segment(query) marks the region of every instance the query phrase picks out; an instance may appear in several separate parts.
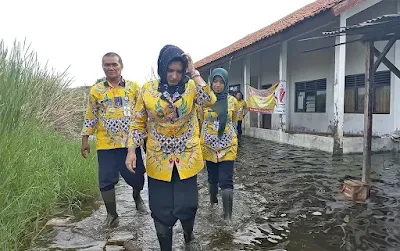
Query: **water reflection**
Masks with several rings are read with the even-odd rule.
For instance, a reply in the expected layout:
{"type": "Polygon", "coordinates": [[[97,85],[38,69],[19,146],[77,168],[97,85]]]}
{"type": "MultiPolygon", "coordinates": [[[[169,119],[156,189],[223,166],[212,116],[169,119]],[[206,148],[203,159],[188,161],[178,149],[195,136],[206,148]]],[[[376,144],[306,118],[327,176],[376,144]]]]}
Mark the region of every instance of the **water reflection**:
{"type": "MultiPolygon", "coordinates": [[[[355,204],[349,201],[345,201],[339,193],[340,187],[343,181],[350,178],[360,179],[362,156],[356,155],[333,157],[327,154],[286,146],[249,138],[245,138],[243,145],[240,149],[235,171],[234,220],[230,227],[226,227],[221,220],[222,205],[211,210],[208,206],[208,188],[205,169],[200,175],[199,181],[200,197],[196,231],[203,243],[205,250],[316,250],[321,251],[346,250],[400,250],[400,219],[399,214],[400,182],[400,158],[397,153],[374,155],[372,159],[374,187],[371,192],[371,200],[364,204],[355,204]]],[[[76,219],[65,225],[52,228],[39,237],[32,250],[133,250],[138,247],[142,250],[158,250],[158,245],[153,224],[150,215],[137,215],[128,187],[122,182],[118,189],[118,209],[121,216],[120,225],[112,231],[103,231],[100,227],[105,214],[104,205],[99,206],[99,202],[85,206],[84,210],[75,215],[76,219]]],[[[179,226],[174,229],[174,250],[183,250],[183,241],[182,230],[179,226]]]]}

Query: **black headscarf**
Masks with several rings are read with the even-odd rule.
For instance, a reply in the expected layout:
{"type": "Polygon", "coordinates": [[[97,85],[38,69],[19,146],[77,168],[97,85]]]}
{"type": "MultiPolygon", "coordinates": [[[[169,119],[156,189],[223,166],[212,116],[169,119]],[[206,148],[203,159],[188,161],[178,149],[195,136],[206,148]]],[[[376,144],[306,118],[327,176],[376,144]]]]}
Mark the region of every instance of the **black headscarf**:
{"type": "Polygon", "coordinates": [[[158,88],[159,93],[163,93],[166,91],[171,95],[177,91],[179,94],[183,94],[185,90],[185,84],[189,81],[189,77],[185,73],[187,66],[187,61],[182,57],[183,51],[176,46],[172,45],[165,45],[161,50],[158,59],[158,67],[157,71],[160,78],[160,82],[158,88]],[[169,86],[167,79],[168,65],[173,61],[181,61],[183,65],[183,75],[182,79],[177,86],[169,86]]]}

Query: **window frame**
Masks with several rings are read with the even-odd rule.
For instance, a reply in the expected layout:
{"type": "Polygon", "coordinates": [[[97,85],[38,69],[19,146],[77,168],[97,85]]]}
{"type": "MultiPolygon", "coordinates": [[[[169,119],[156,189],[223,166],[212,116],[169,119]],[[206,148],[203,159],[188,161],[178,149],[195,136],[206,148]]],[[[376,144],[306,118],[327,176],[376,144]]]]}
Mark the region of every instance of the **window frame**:
{"type": "Polygon", "coordinates": [[[326,104],[327,90],[327,81],[326,77],[321,79],[313,80],[309,81],[295,82],[295,112],[298,113],[326,113],[327,108],[326,110],[327,102],[326,104]],[[315,99],[314,103],[315,105],[315,111],[307,111],[307,93],[314,93],[315,99]],[[325,93],[325,102],[324,109],[322,110],[318,110],[318,95],[316,94],[320,91],[326,92],[325,93]],[[299,95],[300,93],[304,93],[303,104],[303,109],[299,109],[298,104],[299,95]]]}
{"type": "MultiPolygon", "coordinates": [[[[392,107],[391,106],[391,71],[387,70],[383,71],[375,72],[374,79],[374,83],[373,104],[373,114],[377,114],[390,115],[392,107]],[[376,99],[376,89],[382,87],[386,86],[390,87],[389,88],[389,112],[376,112],[376,105],[375,107],[376,99]]],[[[348,112],[344,106],[345,114],[364,114],[364,105],[360,111],[359,107],[359,102],[358,95],[360,87],[365,89],[365,74],[353,74],[345,76],[345,90],[354,90],[353,97],[354,107],[354,111],[348,112]]],[[[344,97],[346,100],[346,91],[344,97]]]]}

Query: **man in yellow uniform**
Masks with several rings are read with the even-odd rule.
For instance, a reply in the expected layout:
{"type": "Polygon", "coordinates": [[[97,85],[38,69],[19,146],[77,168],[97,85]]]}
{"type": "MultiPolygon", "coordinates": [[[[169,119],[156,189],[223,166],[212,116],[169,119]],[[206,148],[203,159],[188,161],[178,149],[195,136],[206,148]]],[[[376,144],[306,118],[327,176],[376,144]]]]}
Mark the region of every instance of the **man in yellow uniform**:
{"type": "Polygon", "coordinates": [[[90,152],[90,148],[88,140],[89,136],[95,134],[99,169],[99,187],[107,212],[107,217],[105,221],[105,226],[114,226],[118,217],[116,209],[115,186],[118,182],[120,173],[124,179],[133,189],[133,196],[137,210],[143,212],[147,211],[143,201],[140,195],[141,190],[143,189],[145,168],[141,156],[141,150],[137,147],[137,167],[135,173],[131,173],[126,169],[125,162],[127,151],[127,144],[130,124],[139,91],[139,87],[137,83],[123,79],[121,75],[123,64],[121,57],[116,53],[111,52],[104,55],[102,59],[103,69],[106,76],[104,79],[100,79],[91,87],[88,106],[82,131],[82,145],[81,152],[85,159],[90,152]]]}
{"type": "Polygon", "coordinates": [[[238,118],[237,125],[237,133],[239,144],[241,143],[242,129],[242,122],[248,111],[247,106],[247,104],[245,100],[243,100],[243,95],[240,91],[236,93],[236,98],[239,104],[238,118]]]}

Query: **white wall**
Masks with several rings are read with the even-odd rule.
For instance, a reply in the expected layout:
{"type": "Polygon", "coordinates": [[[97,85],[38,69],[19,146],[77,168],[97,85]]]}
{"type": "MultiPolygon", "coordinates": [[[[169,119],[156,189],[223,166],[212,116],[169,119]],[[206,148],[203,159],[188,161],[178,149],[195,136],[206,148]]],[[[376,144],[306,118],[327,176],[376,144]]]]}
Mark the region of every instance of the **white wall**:
{"type": "MultiPolygon", "coordinates": [[[[231,62],[230,68],[228,71],[229,66],[229,64],[228,63],[223,66],[225,66],[229,73],[229,85],[238,85],[238,84],[242,85],[241,88],[243,88],[243,77],[242,61],[240,60],[236,60],[231,62]]],[[[241,90],[242,92],[244,91],[242,90],[241,90]]]]}
{"type": "MultiPolygon", "coordinates": [[[[289,78],[288,85],[290,96],[290,107],[289,107],[291,122],[290,130],[300,132],[310,132],[331,133],[330,126],[332,124],[333,114],[333,92],[334,70],[334,49],[333,47],[306,53],[300,53],[305,50],[314,49],[326,46],[330,46],[334,44],[334,38],[327,38],[325,39],[321,39],[303,42],[299,42],[298,40],[289,41],[288,46],[288,72],[289,78]],[[327,83],[326,110],[325,113],[303,113],[295,112],[295,83],[305,81],[322,79],[326,77],[327,83]]],[[[307,35],[307,37],[320,36],[322,31],[320,31],[307,35]]],[[[323,30],[331,29],[333,27],[327,27],[323,30]]]]}
{"type": "MultiPolygon", "coordinates": [[[[277,45],[266,50],[261,53],[261,62],[262,66],[261,81],[261,86],[264,85],[272,85],[278,82],[279,80],[279,65],[280,47],[281,46],[277,45]]],[[[279,115],[275,114],[271,114],[271,129],[279,129],[280,125],[279,124],[279,115]]]]}
{"type": "MultiPolygon", "coordinates": [[[[396,76],[392,73],[391,78],[391,101],[390,114],[373,114],[373,134],[381,136],[382,135],[392,133],[394,130],[395,99],[396,76]]],[[[346,75],[359,74],[365,73],[365,47],[360,43],[347,44],[346,57],[346,75]]],[[[383,1],[351,17],[347,21],[347,25],[351,25],[359,23],[369,19],[383,15],[397,12],[397,2],[392,0],[390,1],[383,1]]],[[[364,114],[355,114],[345,113],[344,120],[344,133],[361,134],[363,133],[364,121],[363,122],[364,114]]],[[[386,57],[393,63],[395,63],[395,47],[393,47],[388,53],[386,57]]],[[[382,51],[387,42],[386,40],[382,42],[376,42],[375,47],[382,51]]],[[[377,71],[389,70],[384,64],[381,64],[377,71]]],[[[354,39],[356,37],[349,37],[348,40],[354,39]]],[[[400,97],[400,96],[397,96],[397,101],[400,97]]],[[[396,66],[399,67],[398,61],[396,66]]]]}
{"type": "MultiPolygon", "coordinates": [[[[258,89],[262,80],[262,73],[261,54],[263,53],[255,53],[250,56],[250,86],[258,89]]],[[[258,127],[259,125],[258,120],[259,122],[259,113],[255,112],[249,112],[249,115],[246,115],[250,117],[250,127],[258,127]]]]}
{"type": "MultiPolygon", "coordinates": [[[[289,110],[291,114],[291,131],[306,132],[310,132],[331,133],[331,127],[333,119],[333,92],[334,70],[334,49],[332,48],[322,50],[308,53],[299,53],[303,50],[326,46],[334,44],[334,39],[325,39],[315,40],[311,42],[298,42],[297,39],[289,42],[288,47],[288,66],[290,102],[289,110]],[[295,112],[295,82],[319,79],[321,78],[327,78],[327,105],[325,113],[301,113],[295,112]]],[[[400,87],[394,88],[399,85],[400,81],[393,73],[391,76],[391,113],[386,115],[384,114],[374,114],[373,125],[373,135],[382,135],[392,133],[396,128],[400,128],[400,109],[396,109],[396,102],[400,97],[400,87]]],[[[346,75],[365,73],[365,52],[362,43],[352,43],[347,45],[346,54],[346,75]]],[[[355,15],[347,20],[347,25],[351,25],[382,15],[397,12],[397,4],[400,0],[395,1],[384,1],[355,15]]],[[[344,133],[359,134],[363,134],[363,114],[355,114],[345,113],[344,118],[344,133]]],[[[400,54],[400,47],[399,43],[389,51],[387,58],[399,67],[399,62],[398,55],[395,59],[395,53],[400,54]]],[[[382,51],[387,42],[378,42],[374,45],[382,51]]],[[[321,36],[321,31],[311,34],[306,37],[321,36]]],[[[387,70],[386,66],[381,64],[377,71],[387,70]]],[[[274,124],[273,128],[277,128],[277,120],[272,119],[274,124]]],[[[337,24],[329,27],[323,29],[328,30],[333,27],[337,27],[337,24]]],[[[348,37],[348,42],[356,37],[348,37]]]]}
{"type": "MultiPolygon", "coordinates": [[[[334,47],[307,53],[299,53],[306,50],[335,44],[335,38],[321,39],[299,43],[298,38],[288,42],[288,73],[287,86],[289,93],[290,105],[287,110],[290,114],[290,131],[305,132],[330,133],[334,115],[333,108],[333,87],[335,64],[334,47]],[[295,82],[315,80],[325,78],[327,82],[326,113],[301,113],[295,112],[295,82]]],[[[254,54],[250,56],[251,76],[258,76],[262,85],[273,84],[279,80],[279,45],[254,54]]],[[[391,133],[396,129],[400,129],[400,106],[396,105],[400,97],[400,80],[392,73],[391,78],[391,113],[387,115],[375,114],[373,122],[373,135],[381,135],[391,133]]],[[[381,15],[400,12],[400,0],[385,0],[347,19],[347,25],[355,24],[381,15]]],[[[365,73],[365,52],[362,43],[347,44],[346,55],[346,75],[365,73]]],[[[344,113],[344,133],[363,134],[363,114],[354,114],[344,113]]],[[[241,84],[241,89],[243,93],[243,64],[241,59],[234,59],[231,63],[229,73],[230,85],[241,84]]],[[[400,41],[388,53],[387,58],[400,68],[400,41]]],[[[338,16],[334,24],[306,35],[306,37],[321,36],[322,32],[338,27],[339,21],[338,16]]],[[[279,129],[279,115],[272,115],[272,129],[279,129]]],[[[381,51],[387,42],[377,42],[376,47],[381,51]]],[[[377,71],[388,70],[382,63],[377,71]]],[[[222,65],[228,69],[228,63],[222,65]]],[[[347,37],[348,41],[355,38],[347,37]]]]}

